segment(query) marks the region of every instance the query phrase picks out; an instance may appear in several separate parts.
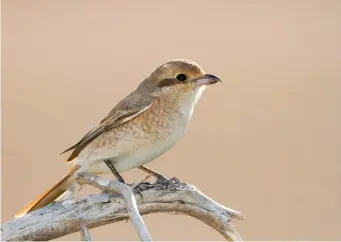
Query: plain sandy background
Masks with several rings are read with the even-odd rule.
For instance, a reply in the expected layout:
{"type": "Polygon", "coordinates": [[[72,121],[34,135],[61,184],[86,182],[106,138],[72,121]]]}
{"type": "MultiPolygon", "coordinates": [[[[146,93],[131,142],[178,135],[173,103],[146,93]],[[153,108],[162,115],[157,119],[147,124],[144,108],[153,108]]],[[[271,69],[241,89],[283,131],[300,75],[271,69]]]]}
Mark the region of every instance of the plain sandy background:
{"type": "MultiPolygon", "coordinates": [[[[2,222],[11,219],[15,212],[50,186],[68,171],[69,166],[63,162],[67,156],[57,156],[60,152],[77,141],[123,97],[137,86],[140,81],[157,66],[172,58],[186,58],[196,61],[208,71],[220,77],[224,83],[210,87],[196,108],[191,125],[185,137],[170,151],[148,165],[168,176],[175,176],[196,186],[220,203],[243,212],[248,219],[235,223],[245,240],[340,240],[340,120],[340,37],[340,2],[331,0],[284,1],[143,1],[125,2],[121,1],[53,0],[4,0],[2,4],[2,98],[3,104],[2,149],[2,222]]],[[[159,214],[146,216],[145,220],[154,240],[222,240],[221,236],[207,226],[189,217],[159,214]]],[[[130,223],[123,222],[94,229],[92,233],[94,240],[133,240],[138,239],[130,223]]],[[[129,182],[145,177],[141,171],[132,171],[122,174],[129,182]]],[[[78,233],[60,239],[64,240],[79,240],[78,233]]]]}

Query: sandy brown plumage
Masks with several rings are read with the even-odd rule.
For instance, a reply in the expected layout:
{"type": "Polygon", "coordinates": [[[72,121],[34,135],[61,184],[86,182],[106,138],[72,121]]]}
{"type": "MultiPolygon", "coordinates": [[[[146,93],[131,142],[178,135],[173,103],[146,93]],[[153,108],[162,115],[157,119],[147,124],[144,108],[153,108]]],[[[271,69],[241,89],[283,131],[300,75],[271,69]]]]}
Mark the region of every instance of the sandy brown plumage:
{"type": "Polygon", "coordinates": [[[61,154],[65,153],[69,151],[74,150],[73,151],[67,160],[68,163],[75,159],[84,148],[93,140],[100,135],[111,130],[115,128],[119,125],[124,123],[140,114],[142,112],[146,111],[151,105],[152,98],[149,96],[144,96],[137,90],[136,90],[116,105],[112,110],[98,125],[94,127],[78,142],[74,145],[62,152],[61,154]]]}

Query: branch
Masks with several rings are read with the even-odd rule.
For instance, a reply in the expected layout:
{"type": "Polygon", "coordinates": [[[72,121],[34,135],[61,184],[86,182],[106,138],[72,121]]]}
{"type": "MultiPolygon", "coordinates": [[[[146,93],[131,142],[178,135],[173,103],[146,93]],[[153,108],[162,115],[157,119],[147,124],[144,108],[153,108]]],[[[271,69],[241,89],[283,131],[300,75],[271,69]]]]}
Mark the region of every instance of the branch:
{"type": "MultiPolygon", "coordinates": [[[[1,234],[2,240],[51,240],[72,233],[77,232],[81,230],[81,225],[90,228],[98,227],[103,225],[120,221],[131,218],[133,223],[135,218],[130,216],[133,210],[127,208],[123,199],[119,194],[103,192],[102,193],[90,195],[81,200],[76,201],[72,200],[57,202],[28,214],[25,216],[7,222],[1,225],[1,234]]],[[[136,197],[138,209],[141,215],[163,212],[188,215],[200,220],[216,230],[224,236],[227,240],[232,241],[242,240],[239,234],[231,224],[232,221],[244,218],[241,213],[223,206],[214,201],[202,193],[196,187],[181,182],[175,178],[170,179],[172,180],[162,181],[158,180],[155,184],[145,183],[141,183],[138,187],[138,191],[136,197]]],[[[100,177],[84,174],[80,178],[80,182],[98,187],[102,189],[112,186],[112,190],[117,189],[116,182],[100,177]]]]}
{"type": "Polygon", "coordinates": [[[127,184],[116,181],[112,181],[99,176],[94,176],[90,174],[85,173],[83,174],[79,174],[78,181],[83,184],[88,184],[103,190],[121,194],[125,201],[129,216],[129,217],[133,224],[139,236],[142,241],[151,241],[151,238],[147,229],[140,215],[136,202],[134,195],[130,188],[127,184]]]}
{"type": "Polygon", "coordinates": [[[91,235],[89,230],[84,224],[81,220],[80,223],[81,237],[82,241],[92,241],[91,235]]]}

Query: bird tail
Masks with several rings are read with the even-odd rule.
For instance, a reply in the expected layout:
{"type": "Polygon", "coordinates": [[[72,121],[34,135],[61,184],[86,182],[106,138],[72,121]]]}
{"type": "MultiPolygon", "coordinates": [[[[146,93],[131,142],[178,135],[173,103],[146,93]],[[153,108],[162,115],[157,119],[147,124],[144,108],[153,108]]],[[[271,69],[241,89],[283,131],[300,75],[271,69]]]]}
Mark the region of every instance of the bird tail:
{"type": "Polygon", "coordinates": [[[60,180],[51,188],[35,199],[28,204],[21,210],[15,215],[16,218],[21,217],[28,213],[43,207],[51,203],[67,192],[75,178],[74,174],[79,168],[79,166],[73,166],[70,172],[66,175],[60,180]]]}

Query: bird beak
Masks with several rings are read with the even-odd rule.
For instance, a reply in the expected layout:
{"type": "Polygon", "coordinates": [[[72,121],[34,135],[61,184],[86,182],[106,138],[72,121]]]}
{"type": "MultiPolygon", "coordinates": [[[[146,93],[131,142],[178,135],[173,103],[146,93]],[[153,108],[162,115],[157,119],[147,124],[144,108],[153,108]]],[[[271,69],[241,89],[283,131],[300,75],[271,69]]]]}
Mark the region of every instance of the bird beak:
{"type": "Polygon", "coordinates": [[[221,82],[221,80],[217,77],[213,75],[209,74],[206,74],[192,81],[199,86],[208,85],[215,84],[213,83],[221,82]]]}

